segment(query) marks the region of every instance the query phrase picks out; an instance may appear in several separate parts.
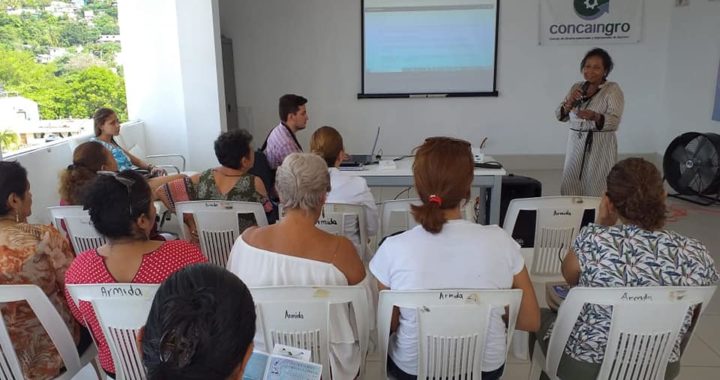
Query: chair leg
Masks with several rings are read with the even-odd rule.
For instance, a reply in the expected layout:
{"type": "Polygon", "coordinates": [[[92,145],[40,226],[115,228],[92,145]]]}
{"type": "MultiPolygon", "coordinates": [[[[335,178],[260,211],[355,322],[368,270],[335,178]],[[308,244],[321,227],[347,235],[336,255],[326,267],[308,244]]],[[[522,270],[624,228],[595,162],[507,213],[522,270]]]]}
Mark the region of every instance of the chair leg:
{"type": "Polygon", "coordinates": [[[531,360],[531,364],[530,371],[528,379],[531,380],[539,380],[543,371],[546,359],[538,343],[536,341],[531,360]]]}

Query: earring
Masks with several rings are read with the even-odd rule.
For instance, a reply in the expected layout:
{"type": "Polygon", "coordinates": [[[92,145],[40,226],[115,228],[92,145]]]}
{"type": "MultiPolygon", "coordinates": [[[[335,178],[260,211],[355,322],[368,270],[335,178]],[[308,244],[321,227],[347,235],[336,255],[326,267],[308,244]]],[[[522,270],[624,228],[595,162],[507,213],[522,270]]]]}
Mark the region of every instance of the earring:
{"type": "Polygon", "coordinates": [[[20,222],[20,218],[19,213],[17,210],[15,213],[15,217],[16,223],[19,223],[20,222]]]}

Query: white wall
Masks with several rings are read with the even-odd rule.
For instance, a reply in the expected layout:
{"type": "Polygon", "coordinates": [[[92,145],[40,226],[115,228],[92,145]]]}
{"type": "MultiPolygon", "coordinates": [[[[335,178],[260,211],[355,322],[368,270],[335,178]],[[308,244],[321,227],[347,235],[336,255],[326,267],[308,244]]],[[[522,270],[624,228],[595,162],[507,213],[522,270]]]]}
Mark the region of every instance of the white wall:
{"type": "MultiPolygon", "coordinates": [[[[233,39],[238,99],[241,120],[250,119],[243,127],[251,129],[258,145],[277,121],[277,98],[284,93],[297,93],[307,97],[310,120],[308,130],[299,134],[299,140],[305,147],[313,130],[323,125],[334,125],[344,136],[348,150],[362,153],[370,150],[376,126],[382,125],[381,148],[388,154],[406,153],[426,136],[443,134],[463,137],[477,143],[482,136],[489,136],[488,152],[496,154],[560,154],[564,152],[567,127],[555,121],[553,113],[573,81],[580,80],[579,63],[583,55],[591,46],[538,46],[538,7],[535,1],[501,1],[497,87],[501,96],[494,98],[401,99],[355,99],[361,84],[360,39],[360,0],[310,0],[296,1],[274,0],[220,0],[222,34],[233,39]]],[[[657,125],[665,120],[657,105],[662,103],[665,78],[671,15],[674,9],[670,1],[646,0],[645,5],[643,38],[640,44],[601,46],[609,51],[617,63],[610,79],[619,82],[626,95],[626,110],[619,134],[619,151],[627,153],[657,152],[661,136],[656,133],[657,125]]]]}
{"type": "Polygon", "coordinates": [[[142,119],[146,124],[148,152],[155,153],[179,153],[187,156],[187,126],[184,113],[183,83],[181,79],[181,72],[177,26],[177,17],[173,0],[154,0],[146,1],[120,0],[118,4],[118,14],[124,60],[124,68],[129,120],[142,119]]]}
{"type": "Polygon", "coordinates": [[[180,44],[180,57],[185,109],[185,120],[187,124],[188,158],[193,170],[202,170],[218,164],[213,149],[213,143],[221,131],[227,130],[224,108],[224,88],[222,72],[222,61],[219,28],[218,9],[217,0],[210,1],[177,1],[178,37],[180,44]]]}
{"type": "Polygon", "coordinates": [[[672,139],[683,132],[692,131],[720,133],[720,122],[712,120],[712,113],[715,96],[715,88],[720,58],[720,2],[692,1],[689,6],[673,9],[671,20],[669,46],[669,54],[665,95],[665,110],[667,126],[662,138],[663,142],[658,148],[662,154],[672,139]]]}
{"type": "Polygon", "coordinates": [[[146,0],[119,0],[118,5],[119,23],[122,40],[129,118],[144,120],[147,127],[148,154],[179,153],[188,157],[188,170],[199,170],[216,165],[212,144],[219,133],[225,129],[224,96],[222,81],[222,63],[220,53],[219,18],[217,0],[202,1],[146,0]]]}
{"type": "Polygon", "coordinates": [[[47,207],[59,205],[60,199],[58,190],[60,174],[72,161],[72,150],[81,143],[88,140],[90,136],[81,136],[70,140],[32,151],[5,158],[19,162],[27,171],[33,197],[32,214],[28,221],[32,223],[51,223],[47,207]]]}

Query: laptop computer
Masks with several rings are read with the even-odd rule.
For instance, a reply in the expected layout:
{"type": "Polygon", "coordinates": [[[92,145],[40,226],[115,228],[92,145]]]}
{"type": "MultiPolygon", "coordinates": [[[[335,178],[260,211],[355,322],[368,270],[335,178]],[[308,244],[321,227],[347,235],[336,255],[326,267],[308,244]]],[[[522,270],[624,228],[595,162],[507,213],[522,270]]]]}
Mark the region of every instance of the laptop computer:
{"type": "Polygon", "coordinates": [[[380,126],[378,126],[375,137],[371,152],[368,154],[348,155],[345,160],[341,163],[340,167],[355,167],[364,165],[368,165],[372,164],[377,163],[375,156],[375,150],[376,150],[380,132],[380,126]]]}

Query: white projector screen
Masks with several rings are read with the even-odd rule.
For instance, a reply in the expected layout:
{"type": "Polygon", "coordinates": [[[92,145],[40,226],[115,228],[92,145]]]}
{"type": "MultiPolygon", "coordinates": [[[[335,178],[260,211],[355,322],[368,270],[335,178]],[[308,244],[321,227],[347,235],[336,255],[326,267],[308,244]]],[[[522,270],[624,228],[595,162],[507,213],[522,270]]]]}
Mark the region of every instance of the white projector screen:
{"type": "Polygon", "coordinates": [[[480,96],[497,96],[495,81],[497,42],[498,0],[364,0],[362,5],[363,49],[362,90],[358,98],[389,97],[480,96]]]}

